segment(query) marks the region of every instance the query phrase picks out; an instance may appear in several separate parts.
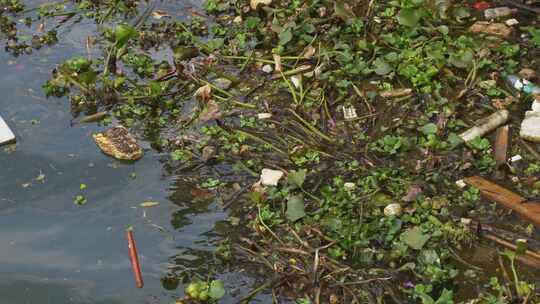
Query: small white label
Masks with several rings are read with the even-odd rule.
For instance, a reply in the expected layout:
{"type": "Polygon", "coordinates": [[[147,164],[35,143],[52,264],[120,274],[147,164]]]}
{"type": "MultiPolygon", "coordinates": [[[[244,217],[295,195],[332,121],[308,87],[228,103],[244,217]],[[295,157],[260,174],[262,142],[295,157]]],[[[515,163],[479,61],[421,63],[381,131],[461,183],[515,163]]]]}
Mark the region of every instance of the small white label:
{"type": "Polygon", "coordinates": [[[358,117],[355,109],[354,106],[350,106],[352,107],[343,107],[343,113],[345,120],[350,120],[354,119],[358,117]]]}
{"type": "Polygon", "coordinates": [[[272,114],[270,113],[258,113],[257,115],[258,119],[262,120],[264,119],[268,119],[272,117],[272,114]]]}
{"type": "Polygon", "coordinates": [[[518,155],[513,156],[510,158],[510,162],[515,163],[513,162],[517,162],[521,160],[522,160],[522,156],[518,154],[518,155]]]}

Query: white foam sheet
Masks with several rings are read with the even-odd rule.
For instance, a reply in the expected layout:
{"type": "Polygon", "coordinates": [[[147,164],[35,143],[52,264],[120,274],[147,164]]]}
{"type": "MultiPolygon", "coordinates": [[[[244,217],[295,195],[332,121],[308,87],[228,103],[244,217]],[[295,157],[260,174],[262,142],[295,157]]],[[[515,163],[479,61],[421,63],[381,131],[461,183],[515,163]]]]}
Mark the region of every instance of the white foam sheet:
{"type": "Polygon", "coordinates": [[[0,115],[0,145],[9,143],[15,141],[15,136],[12,131],[2,117],[0,115]]]}

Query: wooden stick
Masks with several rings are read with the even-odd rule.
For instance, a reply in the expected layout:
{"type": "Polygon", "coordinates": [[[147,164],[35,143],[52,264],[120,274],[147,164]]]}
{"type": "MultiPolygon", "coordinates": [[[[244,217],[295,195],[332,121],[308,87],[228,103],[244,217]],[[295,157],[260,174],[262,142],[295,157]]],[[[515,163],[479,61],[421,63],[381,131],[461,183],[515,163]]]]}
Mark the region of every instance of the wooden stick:
{"type": "Polygon", "coordinates": [[[497,168],[507,163],[507,155],[509,143],[509,125],[504,125],[506,126],[499,127],[496,132],[496,136],[494,148],[494,156],[496,163],[497,168]]]}
{"type": "Polygon", "coordinates": [[[138,256],[135,242],[133,234],[133,231],[130,227],[127,231],[127,236],[129,253],[133,272],[134,274],[135,279],[137,288],[142,288],[144,285],[141,272],[138,256]]]}
{"type": "MultiPolygon", "coordinates": [[[[482,234],[483,237],[492,241],[502,246],[515,251],[517,250],[517,246],[514,244],[489,233],[486,233],[482,234]]],[[[534,251],[528,250],[526,250],[524,254],[524,255],[532,258],[537,259],[537,265],[540,265],[540,253],[534,251]]]]}
{"type": "Polygon", "coordinates": [[[520,142],[524,148],[525,147],[537,160],[540,160],[540,154],[529,144],[522,139],[520,139],[520,142]]]}
{"type": "Polygon", "coordinates": [[[493,226],[489,224],[483,223],[476,221],[471,221],[470,225],[471,229],[474,229],[476,234],[480,235],[483,233],[487,233],[492,234],[498,237],[503,239],[510,240],[521,239],[526,240],[529,247],[533,251],[540,252],[540,241],[530,237],[510,231],[493,226]]]}
{"type": "Polygon", "coordinates": [[[478,176],[465,178],[465,182],[469,185],[479,189],[482,195],[489,200],[495,202],[513,210],[522,217],[530,221],[535,225],[540,227],[540,202],[527,201],[525,198],[509,190],[478,176]]]}
{"type": "MultiPolygon", "coordinates": [[[[516,260],[521,263],[530,267],[534,267],[536,269],[540,269],[540,260],[533,255],[532,255],[525,253],[526,254],[516,256],[516,260]]],[[[500,245],[509,249],[514,250],[516,250],[512,248],[517,248],[512,244],[503,240],[500,242],[498,242],[502,240],[492,235],[483,235],[485,238],[490,240],[500,245]],[[509,245],[513,247],[506,246],[509,245]]],[[[533,252],[533,254],[537,254],[539,253],[533,252]]],[[[501,256],[499,256],[500,260],[501,256]]]]}

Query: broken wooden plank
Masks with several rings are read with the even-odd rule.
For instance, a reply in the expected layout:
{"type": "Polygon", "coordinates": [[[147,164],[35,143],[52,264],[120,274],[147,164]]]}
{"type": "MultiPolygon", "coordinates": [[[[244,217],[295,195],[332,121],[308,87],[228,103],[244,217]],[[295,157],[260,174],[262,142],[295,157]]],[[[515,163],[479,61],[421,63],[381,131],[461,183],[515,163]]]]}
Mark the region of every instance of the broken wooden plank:
{"type": "Polygon", "coordinates": [[[7,144],[15,141],[15,136],[11,130],[1,116],[0,117],[0,145],[7,144]]]}
{"type": "Polygon", "coordinates": [[[530,221],[537,226],[540,227],[540,202],[529,202],[523,197],[509,190],[483,178],[478,176],[465,178],[465,182],[469,185],[479,189],[482,195],[489,200],[495,202],[515,211],[520,216],[530,221]]]}

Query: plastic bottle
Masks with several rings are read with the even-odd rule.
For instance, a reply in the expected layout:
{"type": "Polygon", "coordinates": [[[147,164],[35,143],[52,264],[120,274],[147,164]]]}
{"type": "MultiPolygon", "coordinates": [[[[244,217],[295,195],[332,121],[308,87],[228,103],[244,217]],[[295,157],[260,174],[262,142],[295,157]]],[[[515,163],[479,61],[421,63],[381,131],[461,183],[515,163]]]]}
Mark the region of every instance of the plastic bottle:
{"type": "Polygon", "coordinates": [[[524,92],[524,93],[536,95],[540,94],[540,87],[539,87],[533,83],[525,79],[523,79],[516,75],[507,75],[507,80],[516,90],[524,92]]]}
{"type": "Polygon", "coordinates": [[[536,95],[540,94],[540,87],[539,87],[527,80],[523,79],[522,81],[524,85],[523,88],[523,92],[527,93],[528,94],[536,95]]]}
{"type": "Polygon", "coordinates": [[[492,19],[509,16],[516,12],[516,10],[508,7],[496,7],[498,8],[493,8],[487,9],[484,11],[484,15],[486,19],[492,19]]]}

